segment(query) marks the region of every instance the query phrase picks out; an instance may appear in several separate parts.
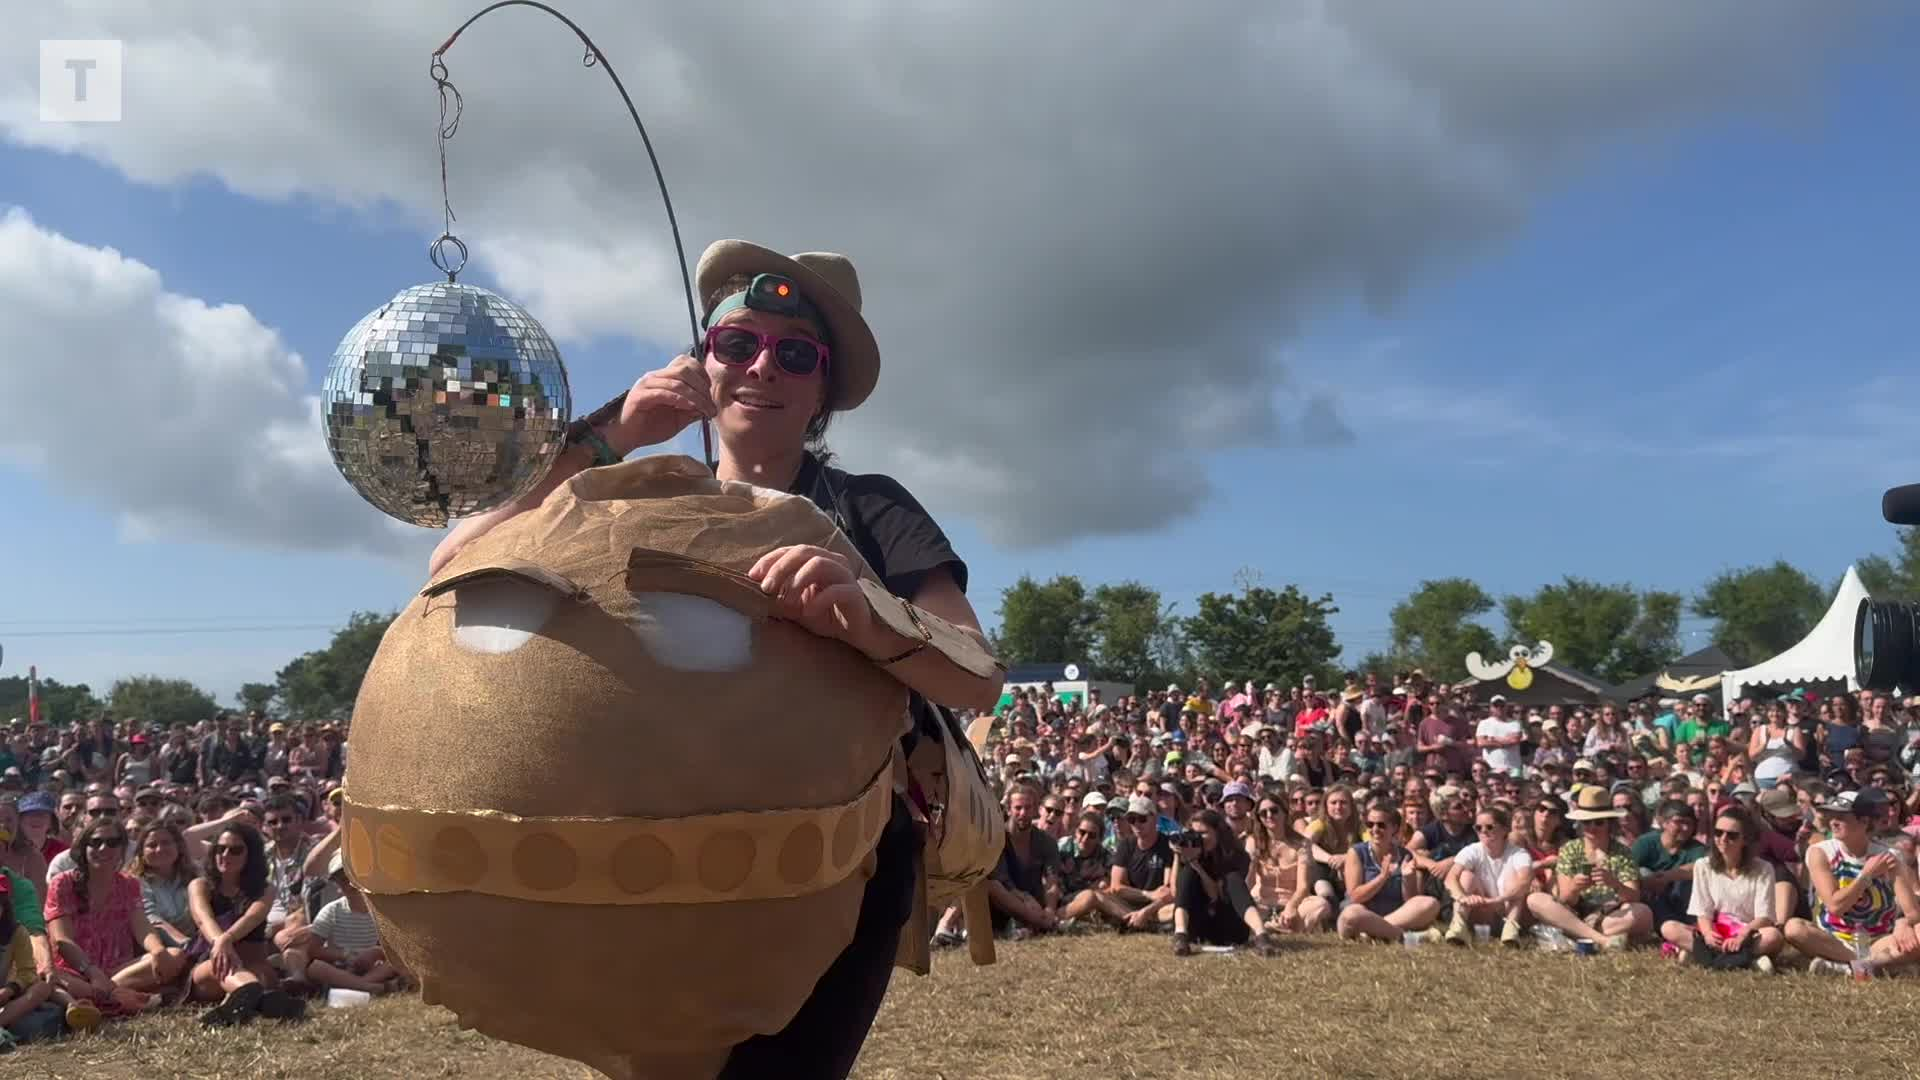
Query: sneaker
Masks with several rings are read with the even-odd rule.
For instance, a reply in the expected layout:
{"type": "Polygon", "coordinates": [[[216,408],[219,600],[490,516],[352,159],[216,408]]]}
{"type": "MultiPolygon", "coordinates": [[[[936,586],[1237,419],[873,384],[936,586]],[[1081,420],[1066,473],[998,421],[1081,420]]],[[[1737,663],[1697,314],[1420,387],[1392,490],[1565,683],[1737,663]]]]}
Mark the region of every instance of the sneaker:
{"type": "Polygon", "coordinates": [[[1467,946],[1471,933],[1466,912],[1463,907],[1456,903],[1449,926],[1445,933],[1444,938],[1447,942],[1457,946],[1467,946]]]}
{"type": "Polygon", "coordinates": [[[76,1032],[90,1032],[98,1028],[102,1019],[102,1011],[90,1001],[78,1000],[66,1007],[65,1018],[69,1030],[76,1032]]]}
{"type": "Polygon", "coordinates": [[[1771,975],[1775,973],[1775,966],[1771,957],[1762,955],[1756,958],[1754,962],[1754,969],[1764,975],[1771,975]]]}
{"type": "Polygon", "coordinates": [[[1814,958],[1809,965],[1809,972],[1816,974],[1839,975],[1851,975],[1851,965],[1821,958],[1814,958]]]}
{"type": "Polygon", "coordinates": [[[1602,946],[1605,951],[1624,951],[1630,947],[1630,941],[1627,934],[1617,934],[1606,938],[1602,946]]]}
{"type": "Polygon", "coordinates": [[[261,1016],[271,1019],[283,1021],[295,1021],[304,1019],[307,1007],[306,1002],[282,990],[276,989],[267,991],[262,995],[258,1005],[258,1011],[261,1016]]]}
{"type": "Polygon", "coordinates": [[[932,947],[938,949],[956,948],[964,944],[963,940],[959,934],[950,930],[936,932],[932,937],[931,942],[932,947]]]}
{"type": "Polygon", "coordinates": [[[1183,957],[1192,955],[1193,950],[1188,934],[1176,932],[1173,936],[1173,951],[1176,956],[1183,957]]]}
{"type": "Polygon", "coordinates": [[[205,1027],[222,1027],[242,1025],[250,1022],[257,1015],[265,990],[259,983],[249,983],[227,994],[223,1001],[202,1014],[200,1021],[205,1027]]]}
{"type": "Polygon", "coordinates": [[[1445,936],[1441,930],[1437,927],[1432,927],[1420,933],[1423,941],[1428,944],[1440,944],[1445,940],[1445,936]]]}
{"type": "Polygon", "coordinates": [[[1522,942],[1522,928],[1517,920],[1509,918],[1504,923],[1500,938],[1500,945],[1511,948],[1518,948],[1522,942]]]}

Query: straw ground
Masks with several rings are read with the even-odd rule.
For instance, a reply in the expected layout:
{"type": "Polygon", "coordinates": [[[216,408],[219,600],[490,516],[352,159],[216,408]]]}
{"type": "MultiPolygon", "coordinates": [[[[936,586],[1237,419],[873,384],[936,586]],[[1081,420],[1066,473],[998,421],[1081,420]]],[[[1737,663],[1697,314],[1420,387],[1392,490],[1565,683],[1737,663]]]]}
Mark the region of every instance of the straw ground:
{"type": "MultiPolygon", "coordinates": [[[[1102,935],[1003,945],[996,966],[974,969],[962,953],[941,954],[930,979],[899,976],[855,1075],[870,1080],[901,1078],[1193,1078],[1223,1080],[1270,1076],[1413,1077],[1579,1077],[1672,1076],[1698,1080],[1781,1075],[1920,1076],[1920,978],[1884,979],[1869,985],[1796,971],[1773,976],[1676,970],[1653,954],[1582,959],[1560,954],[1346,945],[1324,938],[1301,941],[1276,960],[1241,954],[1173,958],[1165,938],[1102,935]]],[[[305,1024],[205,1033],[186,1010],[115,1025],[92,1037],[24,1048],[0,1061],[0,1075],[107,1079],[168,1077],[324,1078],[511,1076],[581,1079],[593,1075],[580,1066],[459,1030],[450,1014],[407,995],[349,1011],[320,1009],[305,1024]]]]}

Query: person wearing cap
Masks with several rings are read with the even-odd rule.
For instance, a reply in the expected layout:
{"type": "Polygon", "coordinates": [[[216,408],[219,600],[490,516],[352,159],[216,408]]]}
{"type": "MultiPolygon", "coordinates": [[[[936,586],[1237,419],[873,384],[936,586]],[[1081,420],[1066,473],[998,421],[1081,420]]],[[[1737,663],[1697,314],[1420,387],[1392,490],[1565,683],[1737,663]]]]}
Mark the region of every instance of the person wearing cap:
{"type": "Polygon", "coordinates": [[[1592,784],[1580,788],[1566,819],[1575,823],[1579,835],[1561,846],[1555,856],[1552,890],[1530,893],[1527,908],[1536,920],[1554,926],[1570,937],[1616,950],[1653,934],[1653,911],[1640,900],[1638,867],[1628,850],[1618,843],[1614,826],[1626,813],[1613,807],[1608,791],[1592,784]]]}
{"type": "Polygon", "coordinates": [[[124,784],[139,788],[151,784],[157,775],[158,761],[145,734],[136,732],[129,740],[129,749],[118,757],[113,769],[113,778],[116,786],[124,784]]]}
{"type": "Polygon", "coordinates": [[[1873,825],[1885,807],[1885,797],[1874,788],[1842,792],[1817,804],[1827,823],[1830,837],[1807,847],[1806,866],[1812,894],[1812,918],[1794,918],[1787,923],[1786,940],[1811,959],[1812,971],[1843,974],[1853,969],[1857,949],[1867,953],[1857,974],[1866,975],[1908,965],[1920,957],[1920,938],[1914,929],[1920,922],[1920,896],[1916,892],[1915,871],[1886,845],[1872,838],[1873,825]]]}
{"type": "Polygon", "coordinates": [[[1066,911],[1076,916],[1098,913],[1123,932],[1149,930],[1172,918],[1171,908],[1174,898],[1174,852],[1170,839],[1159,830],[1159,810],[1151,798],[1134,794],[1126,800],[1124,814],[1112,845],[1104,888],[1089,888],[1071,898],[1066,911]]]}
{"type": "Polygon", "coordinates": [[[1475,742],[1489,771],[1510,775],[1523,767],[1520,747],[1524,739],[1522,725],[1508,716],[1507,700],[1503,695],[1495,694],[1489,700],[1489,715],[1477,724],[1475,742]]]}

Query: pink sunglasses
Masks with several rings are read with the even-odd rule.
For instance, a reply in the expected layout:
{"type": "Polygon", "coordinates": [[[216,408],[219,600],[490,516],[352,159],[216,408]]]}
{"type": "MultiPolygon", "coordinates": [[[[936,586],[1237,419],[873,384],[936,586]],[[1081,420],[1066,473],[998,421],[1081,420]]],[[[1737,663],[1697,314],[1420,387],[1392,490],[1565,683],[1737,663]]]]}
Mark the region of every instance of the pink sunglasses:
{"type": "Polygon", "coordinates": [[[706,352],[722,363],[733,366],[749,365],[763,351],[770,350],[776,363],[783,372],[798,377],[808,377],[824,371],[829,357],[829,348],[823,343],[798,335],[778,336],[763,334],[741,325],[725,325],[708,328],[705,340],[706,352]]]}

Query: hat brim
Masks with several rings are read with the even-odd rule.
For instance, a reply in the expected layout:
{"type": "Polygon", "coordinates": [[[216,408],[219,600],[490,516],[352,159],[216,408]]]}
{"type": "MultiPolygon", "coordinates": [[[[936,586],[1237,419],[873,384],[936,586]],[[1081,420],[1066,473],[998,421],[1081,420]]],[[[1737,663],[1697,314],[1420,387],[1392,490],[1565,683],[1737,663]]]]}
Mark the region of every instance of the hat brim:
{"type": "Polygon", "coordinates": [[[1621,809],[1598,810],[1592,811],[1575,809],[1567,812],[1565,816],[1569,821],[1587,821],[1621,819],[1626,816],[1626,811],[1621,809]]]}
{"type": "Polygon", "coordinates": [[[850,411],[864,402],[876,387],[880,369],[880,354],[872,331],[858,309],[826,278],[793,258],[759,245],[736,239],[724,239],[711,244],[701,256],[696,271],[696,286],[703,309],[707,297],[730,277],[763,273],[777,273],[794,279],[804,296],[818,308],[827,323],[826,329],[831,337],[830,377],[833,391],[830,407],[835,411],[850,411]]]}

